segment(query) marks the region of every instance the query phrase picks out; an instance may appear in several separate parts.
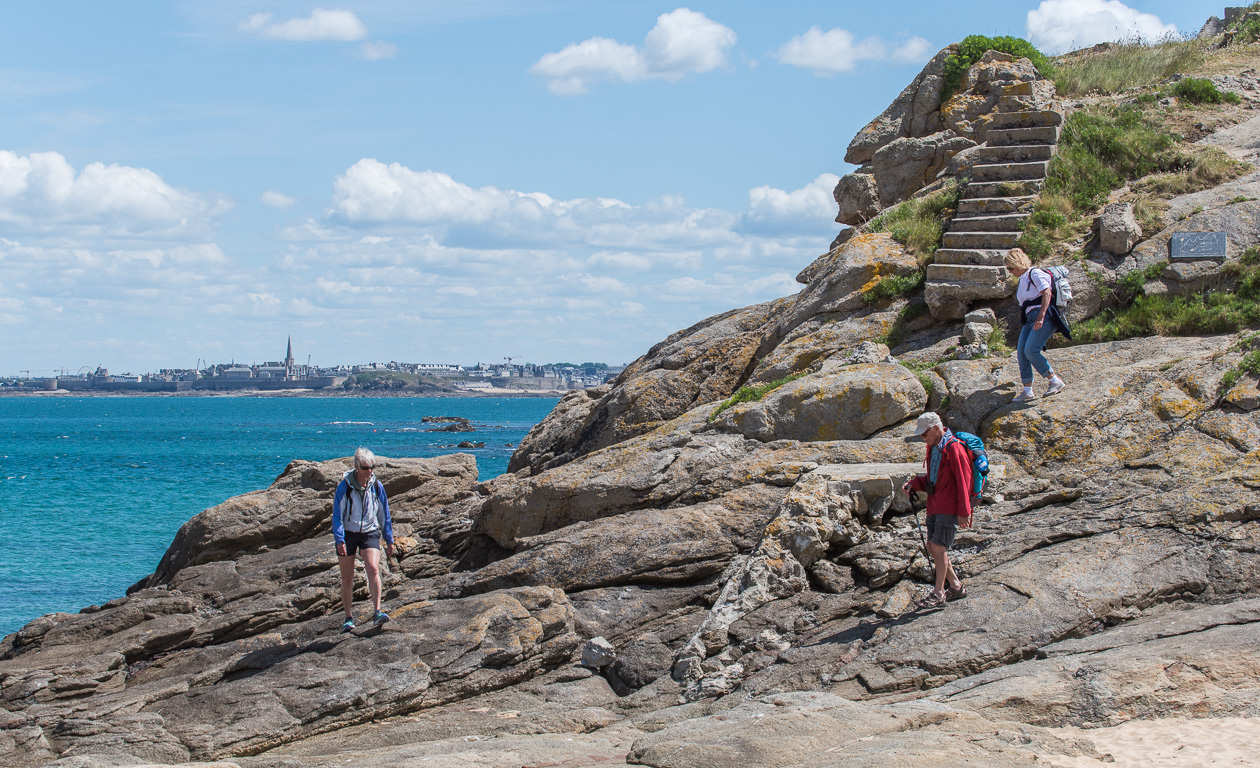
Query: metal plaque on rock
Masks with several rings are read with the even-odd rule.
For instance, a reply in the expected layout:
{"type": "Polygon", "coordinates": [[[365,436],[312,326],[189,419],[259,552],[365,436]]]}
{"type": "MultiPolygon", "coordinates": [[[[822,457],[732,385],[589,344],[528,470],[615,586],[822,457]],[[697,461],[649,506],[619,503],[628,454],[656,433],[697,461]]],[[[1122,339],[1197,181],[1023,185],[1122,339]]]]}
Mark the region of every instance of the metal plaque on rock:
{"type": "Polygon", "coordinates": [[[1225,232],[1195,232],[1193,233],[1176,233],[1172,235],[1169,244],[1169,259],[1175,261],[1182,261],[1208,259],[1226,259],[1226,252],[1227,240],[1225,232]]]}

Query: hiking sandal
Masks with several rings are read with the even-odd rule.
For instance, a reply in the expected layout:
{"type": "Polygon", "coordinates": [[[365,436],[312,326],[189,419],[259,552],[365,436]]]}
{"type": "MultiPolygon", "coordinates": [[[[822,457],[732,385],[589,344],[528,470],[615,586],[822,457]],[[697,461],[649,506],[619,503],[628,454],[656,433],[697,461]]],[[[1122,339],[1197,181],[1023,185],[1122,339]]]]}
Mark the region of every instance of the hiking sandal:
{"type": "Polygon", "coordinates": [[[947,598],[946,594],[938,593],[934,590],[916,602],[917,608],[932,608],[942,606],[947,602],[947,598]]]}
{"type": "Polygon", "coordinates": [[[965,585],[960,584],[956,590],[952,587],[947,587],[945,594],[947,599],[951,601],[965,598],[967,595],[967,591],[965,585]]]}

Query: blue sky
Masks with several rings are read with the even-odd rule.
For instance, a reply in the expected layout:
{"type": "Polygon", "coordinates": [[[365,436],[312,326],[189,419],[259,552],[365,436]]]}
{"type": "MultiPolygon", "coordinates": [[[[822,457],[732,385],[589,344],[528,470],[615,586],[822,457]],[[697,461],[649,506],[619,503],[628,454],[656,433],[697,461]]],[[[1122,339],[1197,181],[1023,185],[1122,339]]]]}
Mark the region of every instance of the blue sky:
{"type": "Polygon", "coordinates": [[[1051,53],[1139,32],[1193,31],[1223,8],[1204,2],[1081,0],[952,3],[696,2],[683,5],[641,2],[513,1],[308,3],[223,1],[162,3],[0,2],[0,375],[102,364],[117,372],[191,366],[198,360],[260,362],[279,358],[291,333],[297,357],[319,364],[397,360],[415,362],[632,360],[666,335],[715,313],[787,295],[799,288],[792,277],[825,250],[838,230],[830,196],[851,136],[884,108],[938,49],[971,33],[1027,35],[1051,53]]]}

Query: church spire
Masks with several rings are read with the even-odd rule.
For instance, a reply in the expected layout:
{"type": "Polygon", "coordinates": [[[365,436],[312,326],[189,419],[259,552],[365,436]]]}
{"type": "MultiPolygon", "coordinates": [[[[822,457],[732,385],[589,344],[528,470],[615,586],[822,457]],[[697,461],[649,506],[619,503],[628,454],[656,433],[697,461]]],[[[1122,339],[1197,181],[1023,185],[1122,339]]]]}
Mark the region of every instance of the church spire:
{"type": "Polygon", "coordinates": [[[291,334],[288,338],[286,357],[284,363],[286,371],[286,377],[291,379],[294,375],[294,361],[292,351],[291,334]]]}

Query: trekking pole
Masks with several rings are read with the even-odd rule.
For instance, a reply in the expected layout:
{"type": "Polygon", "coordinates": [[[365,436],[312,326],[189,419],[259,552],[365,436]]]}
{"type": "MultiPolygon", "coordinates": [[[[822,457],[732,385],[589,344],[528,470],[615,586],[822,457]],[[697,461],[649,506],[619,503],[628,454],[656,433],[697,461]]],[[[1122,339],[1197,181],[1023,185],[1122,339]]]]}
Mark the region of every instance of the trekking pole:
{"type": "Polygon", "coordinates": [[[924,552],[930,562],[932,561],[932,557],[928,548],[925,535],[919,521],[918,510],[913,494],[910,499],[912,510],[914,513],[916,528],[919,534],[924,552]]]}

